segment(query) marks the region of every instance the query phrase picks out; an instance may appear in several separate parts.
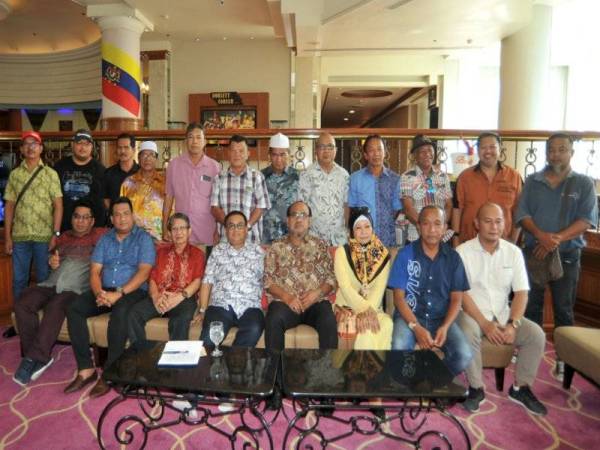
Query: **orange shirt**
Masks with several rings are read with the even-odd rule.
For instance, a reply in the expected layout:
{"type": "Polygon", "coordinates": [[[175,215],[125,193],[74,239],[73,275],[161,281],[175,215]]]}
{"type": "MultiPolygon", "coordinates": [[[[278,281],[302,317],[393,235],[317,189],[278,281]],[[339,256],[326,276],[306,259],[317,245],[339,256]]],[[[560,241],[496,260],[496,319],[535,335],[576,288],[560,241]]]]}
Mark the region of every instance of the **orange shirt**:
{"type": "Polygon", "coordinates": [[[523,184],[520,174],[515,170],[502,164],[491,182],[477,165],[463,171],[457,180],[456,193],[459,207],[462,211],[460,227],[460,241],[464,242],[474,238],[477,234],[474,223],[475,218],[480,207],[487,202],[493,202],[501,206],[504,212],[505,224],[503,235],[505,239],[509,239],[513,225],[513,216],[516,211],[523,184]]]}

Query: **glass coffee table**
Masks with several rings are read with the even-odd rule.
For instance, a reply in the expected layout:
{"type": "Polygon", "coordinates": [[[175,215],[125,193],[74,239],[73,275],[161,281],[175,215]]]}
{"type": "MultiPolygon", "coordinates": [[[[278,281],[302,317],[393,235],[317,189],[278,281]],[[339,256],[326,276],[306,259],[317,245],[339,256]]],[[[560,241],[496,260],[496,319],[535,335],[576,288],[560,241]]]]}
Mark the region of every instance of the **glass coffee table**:
{"type": "Polygon", "coordinates": [[[288,440],[297,435],[295,448],[326,447],[354,434],[371,435],[379,434],[391,439],[410,444],[417,448],[471,449],[469,436],[459,421],[448,411],[447,407],[465,399],[467,389],[462,385],[454,383],[452,375],[437,355],[431,351],[379,351],[286,349],[282,355],[282,375],[284,392],[292,401],[295,415],[290,418],[284,438],[283,448],[288,448],[288,440]]]}
{"type": "Polygon", "coordinates": [[[235,448],[236,440],[241,448],[273,448],[273,441],[269,426],[260,404],[273,393],[280,353],[253,348],[223,347],[223,357],[212,357],[207,347],[207,356],[201,357],[198,365],[190,367],[157,367],[165,342],[150,342],[146,349],[141,350],[127,349],[121,357],[103,373],[103,378],[118,391],[119,395],[106,406],[98,421],[97,433],[98,443],[102,449],[106,448],[102,432],[111,411],[123,416],[116,419],[111,437],[118,446],[129,446],[136,438],[131,429],[141,434],[141,442],[135,444],[135,448],[144,448],[147,442],[148,434],[155,430],[184,423],[188,425],[204,425],[228,440],[231,448],[235,448]],[[238,415],[241,424],[229,433],[222,424],[218,425],[226,415],[238,415]],[[229,410],[221,411],[215,407],[224,402],[231,403],[229,410]],[[129,398],[137,401],[119,406],[129,398]],[[246,437],[250,435],[250,443],[246,437]]]}

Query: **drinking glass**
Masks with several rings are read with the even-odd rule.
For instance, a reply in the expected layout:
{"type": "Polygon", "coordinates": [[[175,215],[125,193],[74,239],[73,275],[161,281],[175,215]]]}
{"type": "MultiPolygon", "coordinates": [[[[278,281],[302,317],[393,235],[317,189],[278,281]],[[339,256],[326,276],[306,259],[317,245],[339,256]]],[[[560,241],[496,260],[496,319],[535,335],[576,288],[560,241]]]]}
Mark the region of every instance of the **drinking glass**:
{"type": "Polygon", "coordinates": [[[215,321],[210,323],[209,333],[211,341],[215,344],[215,348],[211,354],[212,356],[216,357],[220,357],[223,353],[219,349],[219,344],[223,341],[224,337],[224,333],[223,324],[221,321],[215,321]]]}

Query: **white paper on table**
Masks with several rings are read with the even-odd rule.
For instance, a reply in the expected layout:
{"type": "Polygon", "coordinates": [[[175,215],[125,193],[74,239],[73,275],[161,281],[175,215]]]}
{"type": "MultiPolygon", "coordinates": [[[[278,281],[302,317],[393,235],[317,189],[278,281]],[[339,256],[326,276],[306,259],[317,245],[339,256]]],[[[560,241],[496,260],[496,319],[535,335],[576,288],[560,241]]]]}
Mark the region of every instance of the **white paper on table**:
{"type": "Polygon", "coordinates": [[[197,365],[200,357],[207,355],[203,345],[203,341],[185,341],[168,341],[165,346],[158,362],[158,366],[190,366],[197,365]]]}

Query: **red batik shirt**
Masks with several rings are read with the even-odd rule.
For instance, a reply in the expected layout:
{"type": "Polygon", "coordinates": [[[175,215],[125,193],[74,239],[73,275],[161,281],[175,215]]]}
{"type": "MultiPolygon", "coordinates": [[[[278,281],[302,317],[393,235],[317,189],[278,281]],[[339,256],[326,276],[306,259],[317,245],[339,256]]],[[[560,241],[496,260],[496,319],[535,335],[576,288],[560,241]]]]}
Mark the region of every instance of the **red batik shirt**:
{"type": "Polygon", "coordinates": [[[160,247],[157,251],[156,263],[151,273],[150,278],[156,283],[159,292],[169,291],[170,292],[177,292],[189,285],[195,279],[203,277],[205,269],[205,256],[202,250],[194,246],[188,244],[181,255],[177,254],[172,244],[164,247],[160,247]]]}

